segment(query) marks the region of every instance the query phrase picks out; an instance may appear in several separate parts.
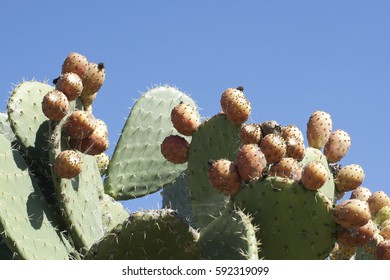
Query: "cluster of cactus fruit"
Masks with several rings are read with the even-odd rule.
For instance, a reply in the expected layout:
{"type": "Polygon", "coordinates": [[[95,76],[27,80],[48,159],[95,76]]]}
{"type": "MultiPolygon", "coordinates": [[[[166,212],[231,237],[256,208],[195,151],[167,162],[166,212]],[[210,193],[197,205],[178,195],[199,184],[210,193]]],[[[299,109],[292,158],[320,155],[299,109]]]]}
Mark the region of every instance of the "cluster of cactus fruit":
{"type": "Polygon", "coordinates": [[[142,95],[132,108],[111,158],[105,152],[109,145],[107,125],[92,114],[93,102],[105,79],[105,64],[89,62],[82,54],[72,53],[65,58],[60,76],[53,81],[54,86],[36,81],[23,82],[14,89],[8,103],[8,112],[0,114],[0,156],[3,163],[0,167],[0,259],[390,259],[390,198],[382,191],[372,193],[362,185],[365,175],[363,168],[356,163],[342,167],[338,162],[348,153],[351,143],[350,135],[342,130],[333,130],[331,117],[327,112],[317,111],[310,116],[307,127],[307,148],[301,130],[295,125],[280,126],[278,122],[248,123],[252,109],[242,87],[226,89],[221,96],[221,112],[202,122],[194,101],[187,95],[172,87],[160,86],[152,89],[142,95]],[[162,189],[163,209],[129,213],[119,201],[133,199],[154,193],[162,189]],[[348,191],[351,195],[349,199],[341,199],[348,191]]]}

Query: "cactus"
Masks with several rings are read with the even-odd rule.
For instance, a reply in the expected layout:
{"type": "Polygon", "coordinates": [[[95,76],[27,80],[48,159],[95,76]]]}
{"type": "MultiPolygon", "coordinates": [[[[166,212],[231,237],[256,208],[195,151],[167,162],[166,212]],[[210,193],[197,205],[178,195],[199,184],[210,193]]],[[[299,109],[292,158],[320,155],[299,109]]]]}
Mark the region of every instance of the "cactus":
{"type": "Polygon", "coordinates": [[[113,197],[120,200],[129,199],[143,196],[157,191],[180,175],[186,168],[186,164],[177,165],[167,162],[160,152],[160,145],[166,136],[177,133],[170,120],[171,110],[182,101],[196,108],[194,101],[177,89],[166,86],[159,86],[145,93],[134,105],[123,129],[120,138],[116,147],[107,171],[107,176],[104,183],[106,192],[113,197]]]}
{"type": "MultiPolygon", "coordinates": [[[[267,121],[249,126],[245,122],[254,108],[246,98],[242,87],[226,89],[221,98],[222,112],[202,122],[194,100],[174,87],[158,86],[143,94],[131,110],[111,159],[104,152],[108,146],[108,131],[105,123],[92,115],[93,102],[105,79],[106,70],[103,63],[88,63],[86,57],[72,52],[65,60],[61,71],[62,77],[79,75],[76,93],[64,95],[61,100],[67,109],[57,113],[55,106],[46,107],[47,94],[54,90],[53,86],[35,81],[23,82],[14,89],[8,103],[8,113],[0,113],[0,156],[2,164],[0,168],[0,259],[284,259],[378,259],[388,258],[388,222],[390,199],[384,192],[373,193],[360,187],[366,175],[362,167],[356,164],[343,167],[336,162],[349,151],[350,137],[333,138],[340,130],[332,133],[332,120],[327,112],[317,111],[309,118],[306,135],[310,146],[305,148],[302,132],[294,125],[282,126],[276,121],[267,121]],[[118,200],[134,199],[162,190],[163,209],[129,213],[118,200]],[[365,206],[364,220],[354,223],[349,222],[348,212],[356,208],[337,202],[346,191],[351,191],[355,204],[365,206]],[[75,155],[67,165],[58,165],[63,154],[75,155]],[[72,115],[84,116],[70,127],[69,122],[72,115]],[[82,131],[80,123],[89,130],[88,135],[82,131]],[[251,137],[247,138],[249,132],[257,132],[251,137]],[[179,147],[177,142],[170,139],[181,139],[179,147]],[[309,164],[318,167],[305,169],[309,164]],[[98,154],[105,157],[101,162],[98,154]]],[[[58,78],[56,89],[67,91],[69,84],[61,85],[58,78]]]]}
{"type": "Polygon", "coordinates": [[[114,228],[92,246],[85,258],[88,259],[150,259],[154,260],[169,259],[194,259],[199,258],[199,250],[197,240],[199,235],[196,231],[189,227],[188,223],[179,215],[174,211],[167,209],[161,210],[152,210],[141,212],[134,212],[120,224],[114,228]]]}

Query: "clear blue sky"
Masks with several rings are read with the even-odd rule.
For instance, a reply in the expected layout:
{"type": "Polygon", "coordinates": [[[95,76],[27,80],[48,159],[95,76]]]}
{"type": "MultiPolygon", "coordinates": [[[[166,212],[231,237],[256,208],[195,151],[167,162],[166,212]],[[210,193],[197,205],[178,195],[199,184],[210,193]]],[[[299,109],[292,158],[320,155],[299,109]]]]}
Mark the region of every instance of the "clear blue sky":
{"type": "MultiPolygon", "coordinates": [[[[58,76],[64,57],[73,50],[85,54],[90,61],[104,62],[106,66],[106,80],[94,105],[94,114],[105,121],[109,127],[111,146],[107,153],[111,154],[133,102],[146,88],[156,84],[171,84],[190,94],[201,109],[202,117],[211,116],[218,112],[220,95],[225,88],[243,85],[253,108],[252,121],[259,122],[274,119],[283,125],[296,124],[305,132],[308,118],[317,109],[329,112],[333,118],[334,129],[345,129],[352,136],[352,146],[342,164],[359,163],[366,172],[365,186],[374,191],[383,190],[390,195],[389,171],[390,165],[389,137],[390,51],[390,1],[382,1],[203,1],[20,1],[2,0],[0,4],[0,73],[1,111],[5,111],[11,85],[26,79],[51,80],[58,76]]],[[[124,202],[129,209],[158,207],[160,196],[156,194],[147,198],[124,202]]]]}

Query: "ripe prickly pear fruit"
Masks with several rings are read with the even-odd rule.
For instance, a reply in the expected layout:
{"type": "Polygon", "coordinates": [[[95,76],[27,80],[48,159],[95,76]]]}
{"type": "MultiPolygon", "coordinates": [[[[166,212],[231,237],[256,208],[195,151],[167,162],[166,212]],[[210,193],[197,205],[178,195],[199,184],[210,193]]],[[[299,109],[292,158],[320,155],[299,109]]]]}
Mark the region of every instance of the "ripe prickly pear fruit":
{"type": "Polygon", "coordinates": [[[161,152],[164,157],[169,161],[175,164],[180,164],[184,163],[188,161],[188,158],[189,144],[186,139],[180,136],[176,135],[170,135],[165,138],[161,144],[161,152]]]}
{"type": "Polygon", "coordinates": [[[337,232],[336,236],[337,238],[337,242],[342,245],[358,247],[358,246],[362,246],[368,243],[374,236],[377,232],[378,231],[377,227],[373,221],[369,220],[366,224],[362,226],[355,229],[340,228],[337,232]]]}
{"type": "Polygon", "coordinates": [[[71,138],[70,143],[71,147],[80,151],[83,153],[90,155],[96,155],[104,152],[108,149],[109,145],[108,132],[107,126],[102,120],[96,119],[96,127],[90,136],[81,139],[71,138]]]}
{"type": "Polygon", "coordinates": [[[390,225],[388,225],[386,226],[381,228],[380,232],[378,233],[382,236],[383,236],[384,239],[389,240],[390,240],[390,225]]]}
{"type": "Polygon", "coordinates": [[[318,161],[313,161],[304,166],[302,173],[301,180],[301,181],[303,185],[306,189],[312,190],[316,190],[320,188],[325,184],[328,179],[328,173],[326,168],[322,162],[318,161]]]}
{"type": "Polygon", "coordinates": [[[377,191],[372,194],[367,201],[369,205],[370,210],[372,215],[376,215],[380,209],[381,209],[386,206],[390,206],[390,199],[387,195],[387,194],[382,191],[377,191]]]}
{"type": "Polygon", "coordinates": [[[333,131],[330,135],[328,140],[325,145],[324,149],[324,153],[329,163],[335,163],[341,160],[347,153],[351,145],[351,139],[348,133],[343,130],[339,129],[340,130],[333,131]]]}
{"type": "Polygon", "coordinates": [[[300,141],[300,140],[293,136],[289,137],[288,136],[286,140],[285,138],[286,148],[286,157],[290,157],[296,159],[297,161],[301,161],[304,158],[305,154],[305,146],[304,141],[300,141]]]}
{"type": "Polygon", "coordinates": [[[261,150],[264,154],[268,163],[274,163],[279,161],[285,156],[287,148],[286,144],[284,140],[280,135],[274,134],[267,134],[261,141],[260,146],[261,150]]]}
{"type": "Polygon", "coordinates": [[[340,169],[335,178],[335,183],[337,191],[342,192],[350,191],[355,189],[361,185],[364,180],[365,176],[365,175],[364,171],[360,165],[356,164],[350,164],[340,169]]]}
{"type": "Polygon", "coordinates": [[[240,132],[240,138],[242,143],[245,144],[259,144],[262,138],[262,134],[260,126],[258,124],[250,123],[251,124],[246,124],[242,125],[240,132]]]}
{"type": "Polygon", "coordinates": [[[82,170],[82,162],[83,164],[82,158],[80,154],[73,150],[63,150],[57,157],[54,164],[54,169],[56,174],[61,178],[65,178],[70,179],[76,177],[82,170]]]}
{"type": "Polygon", "coordinates": [[[191,136],[198,128],[200,124],[200,120],[199,117],[191,106],[182,102],[179,103],[181,104],[179,104],[172,109],[171,114],[171,120],[173,125],[179,133],[180,133],[186,136],[191,136]]]}
{"type": "Polygon", "coordinates": [[[232,195],[236,194],[240,190],[241,186],[241,178],[238,172],[236,164],[226,159],[220,159],[216,161],[210,161],[209,164],[208,174],[208,178],[213,188],[224,194],[233,196],[232,195]]]}
{"type": "Polygon", "coordinates": [[[323,148],[329,138],[332,131],[332,122],[330,114],[322,111],[314,111],[311,115],[307,124],[307,137],[310,148],[311,147],[319,149],[323,148]]]}
{"type": "Polygon", "coordinates": [[[345,228],[356,228],[360,227],[364,225],[371,219],[371,215],[369,209],[369,207],[367,203],[357,199],[350,199],[342,202],[334,207],[333,217],[335,222],[345,228]]]}
{"type": "Polygon", "coordinates": [[[42,101],[42,110],[45,116],[51,120],[54,121],[58,121],[65,117],[67,114],[69,110],[69,102],[65,94],[57,90],[53,90],[53,91],[48,92],[44,97],[42,101]]]}
{"type": "Polygon", "coordinates": [[[360,186],[359,186],[351,192],[350,199],[358,199],[364,201],[368,201],[369,197],[372,195],[371,191],[367,188],[360,186]]]}
{"type": "Polygon", "coordinates": [[[288,138],[293,137],[302,142],[304,142],[304,138],[303,134],[299,128],[295,125],[288,125],[281,128],[281,136],[287,141],[288,138]]]}
{"type": "Polygon", "coordinates": [[[222,112],[225,113],[227,112],[227,108],[231,101],[236,98],[238,97],[243,98],[245,98],[245,96],[243,92],[244,88],[242,87],[239,87],[235,88],[229,88],[222,93],[221,100],[220,100],[222,112]]]}
{"type": "Polygon", "coordinates": [[[378,260],[390,260],[390,240],[384,240],[378,244],[376,251],[376,256],[378,260]]]}
{"type": "Polygon", "coordinates": [[[80,98],[85,110],[87,110],[92,107],[91,106],[96,98],[97,94],[97,91],[96,93],[89,95],[81,95],[80,98]]]}
{"type": "Polygon", "coordinates": [[[374,220],[376,224],[381,225],[384,221],[389,220],[390,220],[390,206],[383,206],[375,215],[374,220]]]}
{"type": "Polygon", "coordinates": [[[88,68],[86,73],[82,79],[84,89],[83,90],[81,94],[82,95],[91,95],[99,91],[105,80],[105,67],[103,63],[99,63],[97,64],[93,62],[88,63],[88,68]]]}
{"type": "Polygon", "coordinates": [[[390,226],[390,219],[388,219],[384,221],[380,224],[380,228],[383,228],[387,226],[390,226]]]}
{"type": "Polygon", "coordinates": [[[97,122],[94,116],[85,111],[76,111],[69,115],[64,125],[63,129],[66,134],[72,139],[82,139],[90,136],[94,131],[96,127],[97,122]]]}
{"type": "Polygon", "coordinates": [[[279,162],[275,163],[270,167],[269,174],[270,176],[274,176],[292,179],[298,181],[301,177],[301,170],[299,166],[297,161],[293,158],[285,157],[286,158],[282,158],[279,162]]]}
{"type": "Polygon", "coordinates": [[[58,79],[56,83],[56,89],[64,93],[67,97],[69,101],[73,101],[79,97],[83,89],[83,84],[81,79],[77,74],[70,72],[68,73],[62,74],[58,79]]]}
{"type": "Polygon", "coordinates": [[[75,52],[71,52],[65,59],[62,66],[62,74],[63,74],[71,72],[77,74],[80,78],[84,78],[83,77],[87,71],[88,67],[88,61],[86,57],[78,53],[75,52]]]}
{"type": "Polygon", "coordinates": [[[110,160],[109,156],[105,153],[100,153],[102,154],[95,155],[95,156],[97,163],[98,168],[101,176],[102,176],[106,173],[110,160]]]}
{"type": "Polygon", "coordinates": [[[238,171],[240,175],[241,179],[247,182],[258,179],[262,176],[264,170],[267,164],[264,154],[261,151],[258,145],[254,144],[244,144],[239,150],[236,157],[236,162],[238,171]]]}
{"type": "Polygon", "coordinates": [[[248,120],[249,117],[251,113],[251,105],[249,101],[244,97],[237,97],[231,101],[227,106],[226,113],[227,119],[236,125],[240,125],[248,120]]]}
{"type": "Polygon", "coordinates": [[[273,120],[269,121],[266,121],[260,124],[261,129],[262,131],[263,137],[269,134],[280,134],[281,132],[282,127],[281,126],[277,121],[273,120]]]}

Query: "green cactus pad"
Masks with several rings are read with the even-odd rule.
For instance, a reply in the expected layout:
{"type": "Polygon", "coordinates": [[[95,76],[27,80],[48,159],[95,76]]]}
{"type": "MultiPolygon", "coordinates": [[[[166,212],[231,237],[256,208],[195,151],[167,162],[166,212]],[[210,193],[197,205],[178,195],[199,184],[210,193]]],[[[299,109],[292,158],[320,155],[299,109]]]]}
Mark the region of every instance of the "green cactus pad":
{"type": "Polygon", "coordinates": [[[134,212],[122,223],[115,227],[112,231],[107,234],[89,250],[86,259],[100,259],[129,260],[133,259],[137,260],[160,260],[199,259],[199,250],[197,241],[199,234],[189,226],[177,212],[167,209],[161,210],[151,210],[143,212],[134,212]]]}
{"type": "MultiPolygon", "coordinates": [[[[126,122],[108,168],[105,180],[105,187],[106,193],[118,200],[124,200],[139,197],[159,191],[166,184],[171,182],[183,172],[186,168],[188,164],[174,164],[167,161],[161,153],[160,145],[166,137],[172,134],[178,134],[170,119],[171,112],[174,107],[182,101],[187,104],[193,107],[196,112],[197,108],[192,99],[178,90],[174,88],[166,86],[160,86],[150,90],[141,97],[134,105],[126,122]]],[[[191,138],[186,137],[187,141],[191,138]]]]}
{"type": "Polygon", "coordinates": [[[243,260],[247,259],[254,260],[258,260],[258,243],[256,237],[256,229],[251,222],[251,218],[241,211],[235,211],[228,212],[214,220],[201,232],[199,241],[201,250],[201,257],[204,259],[211,259],[218,260],[222,259],[239,260],[243,260]]]}
{"type": "Polygon", "coordinates": [[[208,164],[209,160],[216,160],[224,158],[235,161],[237,151],[241,144],[239,136],[240,126],[233,125],[224,114],[219,114],[201,124],[198,130],[193,134],[190,146],[188,165],[188,181],[192,204],[193,213],[196,219],[197,225],[200,229],[205,227],[216,217],[223,211],[228,200],[228,197],[213,189],[208,179],[208,164]]]}
{"type": "Polygon", "coordinates": [[[0,134],[0,161],[5,164],[0,164],[0,230],[7,245],[17,256],[20,259],[68,259],[71,253],[69,244],[57,230],[50,210],[40,192],[36,181],[29,173],[28,166],[17,150],[12,150],[10,141],[0,134]]]}
{"type": "Polygon", "coordinates": [[[47,168],[47,174],[49,174],[48,165],[49,160],[48,155],[49,127],[49,121],[42,111],[42,101],[45,94],[54,89],[53,87],[45,83],[34,81],[20,83],[13,91],[8,103],[8,115],[12,129],[28,157],[41,168],[47,168]]]}
{"type": "Polygon", "coordinates": [[[121,203],[115,201],[111,196],[104,194],[100,198],[100,203],[102,216],[102,220],[104,233],[106,233],[110,231],[116,226],[129,216],[129,213],[126,211],[121,203]]]}
{"type": "MultiPolygon", "coordinates": [[[[92,244],[101,238],[104,234],[101,209],[100,204],[100,198],[102,194],[102,183],[96,160],[94,156],[82,154],[83,164],[81,173],[73,179],[58,178],[53,168],[52,173],[53,181],[55,186],[57,198],[62,209],[64,218],[67,223],[67,229],[71,236],[78,250],[82,250],[89,249],[92,244]]],[[[51,141],[50,159],[53,164],[57,156],[62,150],[69,149],[68,144],[65,137],[62,137],[61,128],[66,119],[65,117],[53,130],[51,141]]]]}
{"type": "Polygon", "coordinates": [[[327,170],[328,174],[329,174],[328,179],[326,182],[319,190],[320,191],[325,195],[332,201],[335,201],[335,188],[334,179],[329,167],[327,160],[324,154],[319,150],[315,148],[308,147],[305,151],[305,156],[301,162],[300,161],[300,165],[303,167],[309,163],[313,161],[318,161],[322,162],[327,170]]]}
{"type": "Polygon", "coordinates": [[[328,256],[334,245],[335,239],[334,235],[336,227],[331,215],[332,207],[331,201],[319,191],[310,191],[305,189],[301,184],[291,180],[278,177],[269,177],[262,180],[253,182],[240,191],[234,198],[236,205],[252,216],[254,225],[259,225],[260,229],[257,235],[262,244],[261,249],[261,256],[267,259],[324,259],[328,256]]]}
{"type": "Polygon", "coordinates": [[[178,177],[170,184],[165,186],[161,192],[162,198],[162,207],[175,210],[179,213],[186,218],[191,227],[196,228],[196,224],[195,219],[192,212],[191,201],[189,192],[188,187],[188,176],[184,171],[183,174],[178,177]]]}
{"type": "Polygon", "coordinates": [[[4,113],[0,113],[0,134],[4,135],[6,138],[12,142],[16,140],[16,138],[13,132],[9,122],[8,119],[8,115],[4,113]]]}

